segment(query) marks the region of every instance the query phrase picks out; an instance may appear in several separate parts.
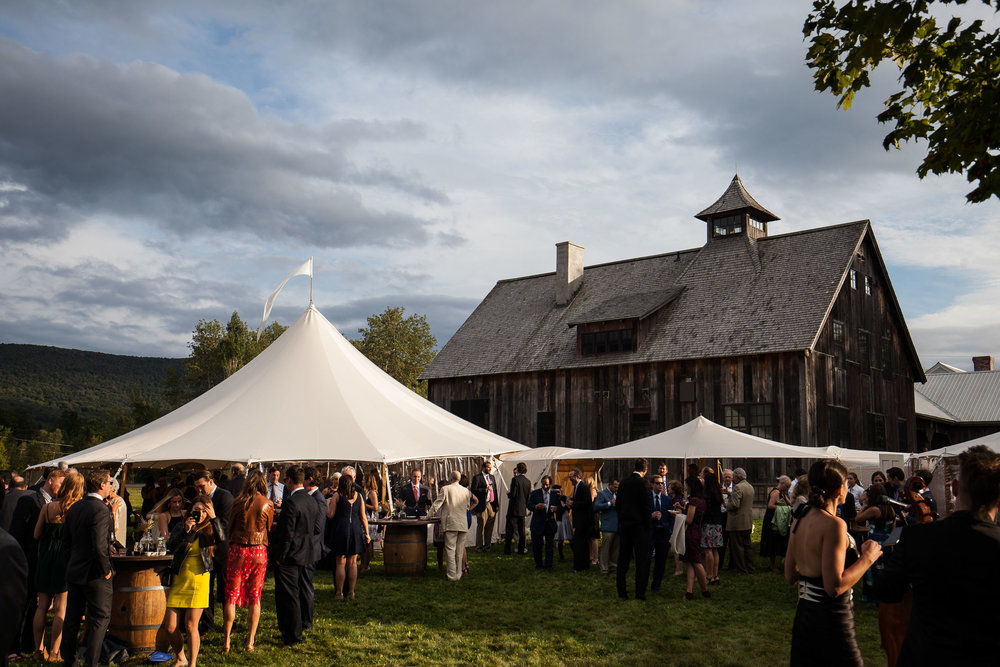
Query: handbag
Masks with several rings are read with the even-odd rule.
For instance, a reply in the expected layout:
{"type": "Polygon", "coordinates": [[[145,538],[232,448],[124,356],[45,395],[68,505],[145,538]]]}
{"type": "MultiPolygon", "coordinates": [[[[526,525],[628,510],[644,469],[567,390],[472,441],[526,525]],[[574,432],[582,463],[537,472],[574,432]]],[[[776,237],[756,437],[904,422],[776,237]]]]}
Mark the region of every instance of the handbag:
{"type": "Polygon", "coordinates": [[[671,537],[671,547],[677,555],[685,555],[686,549],[686,541],[685,537],[686,529],[686,517],[683,513],[675,515],[673,531],[671,537]]]}
{"type": "Polygon", "coordinates": [[[788,534],[792,518],[792,509],[782,497],[776,505],[774,514],[772,520],[772,530],[777,534],[781,536],[787,536],[788,534]]]}

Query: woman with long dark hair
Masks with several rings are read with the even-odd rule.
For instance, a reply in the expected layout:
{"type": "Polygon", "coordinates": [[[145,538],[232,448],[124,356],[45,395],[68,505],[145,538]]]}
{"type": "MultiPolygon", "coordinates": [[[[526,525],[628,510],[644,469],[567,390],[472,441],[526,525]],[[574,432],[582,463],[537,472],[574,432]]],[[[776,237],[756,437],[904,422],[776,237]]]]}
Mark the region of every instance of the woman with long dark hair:
{"type": "Polygon", "coordinates": [[[702,541],[701,545],[704,550],[705,567],[708,584],[716,584],[721,583],[718,576],[719,564],[718,549],[723,547],[723,532],[722,525],[724,516],[723,511],[724,504],[721,484],[713,471],[709,469],[704,476],[704,492],[706,503],[706,509],[702,527],[702,541]]]}
{"type": "Polygon", "coordinates": [[[836,460],[821,460],[813,464],[808,474],[811,489],[808,503],[792,525],[785,563],[785,576],[789,583],[799,583],[798,601],[791,640],[791,665],[863,665],[855,636],[852,588],[879,557],[882,549],[877,542],[867,541],[859,554],[844,522],[835,515],[836,508],[848,493],[846,468],[836,460]]]}
{"type": "Polygon", "coordinates": [[[255,636],[261,613],[261,595],[266,573],[268,536],[272,526],[274,514],[273,502],[267,498],[267,484],[263,473],[258,469],[251,469],[247,474],[242,489],[234,501],[229,519],[229,550],[227,555],[226,596],[224,611],[224,627],[223,652],[229,652],[231,631],[235,617],[237,605],[247,607],[249,620],[246,650],[250,652],[254,651],[255,636]]]}
{"type": "Polygon", "coordinates": [[[335,599],[354,599],[357,574],[357,556],[364,552],[370,539],[364,499],[357,490],[352,475],[345,474],[339,479],[337,492],[329,499],[327,517],[332,520],[332,532],[330,544],[335,560],[335,599]]]}
{"type": "Polygon", "coordinates": [[[171,646],[177,651],[177,665],[189,665],[195,667],[200,647],[200,637],[198,625],[203,610],[209,607],[210,573],[213,567],[215,544],[226,539],[210,498],[205,493],[194,496],[192,507],[182,523],[177,524],[171,534],[167,545],[173,556],[170,571],[172,582],[167,598],[166,627],[171,646]],[[182,617],[190,642],[190,661],[185,658],[185,648],[181,628],[182,617]]]}
{"type": "Polygon", "coordinates": [[[687,576],[687,586],[684,599],[693,600],[693,587],[696,576],[703,597],[707,598],[711,597],[708,588],[708,582],[701,552],[702,528],[706,507],[703,482],[695,475],[691,475],[684,481],[688,494],[687,503],[683,511],[686,526],[685,539],[685,553],[680,558],[685,564],[687,576]]]}
{"type": "Polygon", "coordinates": [[[370,562],[374,555],[374,550],[376,542],[380,541],[380,536],[378,526],[372,527],[372,522],[378,520],[380,504],[378,479],[375,467],[371,467],[363,483],[364,492],[365,508],[370,528],[370,534],[371,538],[362,557],[359,573],[367,572],[370,568],[370,562]]]}

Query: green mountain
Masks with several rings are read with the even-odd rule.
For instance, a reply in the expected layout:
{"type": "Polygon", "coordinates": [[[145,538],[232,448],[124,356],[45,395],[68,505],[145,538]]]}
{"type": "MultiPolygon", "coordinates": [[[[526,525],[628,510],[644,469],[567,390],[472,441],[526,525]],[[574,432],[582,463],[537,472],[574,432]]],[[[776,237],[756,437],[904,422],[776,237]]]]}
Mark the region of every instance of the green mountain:
{"type": "Polygon", "coordinates": [[[31,418],[39,428],[55,428],[63,411],[75,411],[84,422],[94,419],[101,420],[129,411],[134,396],[162,403],[164,384],[168,366],[182,371],[182,359],[125,356],[26,344],[0,344],[0,425],[31,418]]]}

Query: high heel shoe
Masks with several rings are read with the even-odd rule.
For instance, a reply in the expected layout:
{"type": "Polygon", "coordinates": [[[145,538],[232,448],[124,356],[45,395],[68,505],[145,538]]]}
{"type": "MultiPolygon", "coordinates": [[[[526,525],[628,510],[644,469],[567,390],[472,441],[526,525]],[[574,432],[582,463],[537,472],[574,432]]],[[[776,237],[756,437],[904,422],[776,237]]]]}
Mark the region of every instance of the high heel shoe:
{"type": "Polygon", "coordinates": [[[684,597],[685,600],[693,600],[694,598],[693,593],[691,592],[685,592],[684,597]]]}

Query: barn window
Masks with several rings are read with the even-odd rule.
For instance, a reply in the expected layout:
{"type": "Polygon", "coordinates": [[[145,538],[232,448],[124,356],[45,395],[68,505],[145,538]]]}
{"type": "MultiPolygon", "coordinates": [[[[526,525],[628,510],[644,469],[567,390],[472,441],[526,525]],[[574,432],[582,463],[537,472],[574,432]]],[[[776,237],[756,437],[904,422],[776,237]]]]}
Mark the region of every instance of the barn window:
{"type": "Polygon", "coordinates": [[[650,436],[650,415],[649,410],[641,409],[633,409],[631,412],[630,435],[630,440],[634,440],[645,437],[650,436]]]}
{"type": "Polygon", "coordinates": [[[858,336],[858,359],[861,366],[862,372],[866,372],[870,368],[871,362],[870,335],[865,331],[859,331],[858,336]]]}
{"type": "Polygon", "coordinates": [[[581,355],[591,355],[622,352],[630,352],[635,350],[635,341],[633,327],[620,329],[580,333],[581,355]]]}
{"type": "Polygon", "coordinates": [[[871,276],[865,275],[864,278],[865,294],[869,296],[872,294],[872,280],[871,276]]]}
{"type": "Polygon", "coordinates": [[[849,273],[850,285],[851,290],[857,290],[856,271],[852,268],[849,273]]]}
{"type": "Polygon", "coordinates": [[[870,449],[881,451],[887,451],[886,426],[884,415],[872,413],[867,413],[867,421],[868,441],[870,449]]]}
{"type": "Polygon", "coordinates": [[[733,215],[718,217],[713,220],[713,230],[714,236],[719,237],[742,233],[743,232],[746,219],[745,215],[741,214],[739,215],[733,215]]]}
{"type": "Polygon", "coordinates": [[[742,404],[732,404],[724,406],[724,425],[728,428],[760,437],[769,439],[773,437],[772,406],[768,403],[746,403],[742,404]]]}
{"type": "Polygon", "coordinates": [[[845,340],[844,323],[837,320],[833,320],[832,327],[833,342],[835,346],[843,347],[845,340]]]}
{"type": "Polygon", "coordinates": [[[536,446],[546,446],[555,445],[555,433],[556,427],[555,416],[555,412],[549,411],[541,411],[537,413],[536,424],[536,446]]]}
{"type": "Polygon", "coordinates": [[[450,412],[482,428],[489,429],[489,399],[472,399],[470,400],[451,400],[450,412]]]}
{"type": "Polygon", "coordinates": [[[830,445],[832,445],[846,448],[850,446],[850,426],[849,411],[846,407],[828,406],[830,445]]]}

